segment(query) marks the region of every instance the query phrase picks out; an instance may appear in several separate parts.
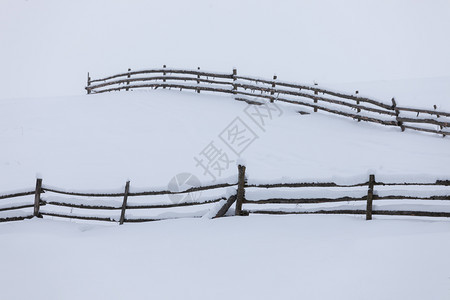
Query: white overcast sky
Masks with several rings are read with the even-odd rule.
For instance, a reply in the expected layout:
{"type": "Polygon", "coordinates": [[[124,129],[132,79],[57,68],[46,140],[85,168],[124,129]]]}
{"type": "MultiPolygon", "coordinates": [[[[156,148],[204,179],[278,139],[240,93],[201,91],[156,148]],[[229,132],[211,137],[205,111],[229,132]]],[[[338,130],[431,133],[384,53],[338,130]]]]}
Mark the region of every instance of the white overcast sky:
{"type": "Polygon", "coordinates": [[[241,0],[221,1],[199,0],[145,1],[133,0],[121,1],[103,0],[99,1],[35,0],[0,0],[0,79],[1,85],[0,98],[19,97],[31,97],[82,94],[88,70],[93,77],[123,71],[130,67],[135,69],[140,68],[158,67],[164,64],[174,67],[202,68],[217,71],[231,71],[232,67],[237,67],[239,73],[267,77],[277,73],[280,79],[309,83],[315,81],[332,83],[446,76],[450,76],[450,1],[397,1],[391,0],[366,1],[356,0],[334,1],[247,1],[241,0]]]}

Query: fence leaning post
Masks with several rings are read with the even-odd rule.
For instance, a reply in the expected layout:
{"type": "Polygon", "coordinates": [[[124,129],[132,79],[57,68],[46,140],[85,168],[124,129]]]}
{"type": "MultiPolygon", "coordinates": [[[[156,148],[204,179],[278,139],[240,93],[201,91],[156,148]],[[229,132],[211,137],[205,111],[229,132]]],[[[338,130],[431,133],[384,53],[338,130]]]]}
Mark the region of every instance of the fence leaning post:
{"type": "Polygon", "coordinates": [[[273,97],[275,92],[276,82],[275,82],[277,78],[277,75],[274,75],[273,78],[271,93],[270,102],[273,103],[274,101],[274,97],[273,97]]]}
{"type": "Polygon", "coordinates": [[[237,74],[237,69],[235,68],[233,68],[232,78],[233,80],[232,88],[233,94],[237,94],[237,87],[235,83],[237,74]]]}
{"type": "Polygon", "coordinates": [[[90,83],[91,85],[91,80],[89,72],[87,74],[87,84],[86,91],[87,89],[87,94],[90,94],[91,92],[90,83]]]}
{"type": "Polygon", "coordinates": [[[393,99],[392,97],[392,109],[394,110],[396,117],[397,125],[400,127],[402,132],[405,131],[405,127],[403,126],[403,122],[399,121],[399,115],[400,111],[397,108],[396,102],[394,97],[393,99]]]}
{"type": "Polygon", "coordinates": [[[35,197],[34,206],[34,217],[41,217],[40,212],[40,204],[41,198],[40,200],[40,195],[42,192],[42,180],[41,178],[37,178],[36,181],[35,197]]]}
{"type": "MultiPolygon", "coordinates": [[[[163,77],[165,77],[166,76],[166,72],[165,71],[166,65],[163,65],[163,69],[164,69],[163,73],[163,77]]],[[[167,88],[166,87],[165,85],[166,79],[163,79],[163,89],[167,88]]]]}
{"type": "Polygon", "coordinates": [[[373,192],[375,180],[375,175],[371,174],[369,178],[368,189],[367,201],[366,214],[366,220],[372,220],[372,216],[373,198],[373,192]]]}
{"type": "MultiPolygon", "coordinates": [[[[201,84],[200,83],[199,78],[200,80],[200,75],[201,74],[197,73],[197,85],[201,84]]],[[[196,92],[197,90],[197,93],[200,93],[200,90],[197,86],[196,92]]],[[[200,67],[197,68],[198,72],[200,72],[200,67]]]]}
{"type": "Polygon", "coordinates": [[[127,204],[127,200],[129,192],[129,189],[130,181],[127,181],[126,184],[125,189],[123,202],[121,212],[120,220],[119,225],[122,225],[124,223],[125,219],[125,213],[127,204]]]}
{"type": "Polygon", "coordinates": [[[236,204],[235,215],[242,215],[242,205],[245,198],[245,182],[246,184],[245,173],[246,167],[242,165],[238,165],[238,173],[239,171],[238,178],[238,184],[237,195],[236,204]]]}
{"type": "MultiPolygon", "coordinates": [[[[128,68],[128,73],[127,78],[129,79],[130,78],[130,74],[131,68],[128,68]]],[[[126,85],[127,83],[127,86],[130,84],[130,81],[127,81],[126,85]]],[[[127,91],[129,91],[129,87],[127,87],[126,90],[127,91]]]]}

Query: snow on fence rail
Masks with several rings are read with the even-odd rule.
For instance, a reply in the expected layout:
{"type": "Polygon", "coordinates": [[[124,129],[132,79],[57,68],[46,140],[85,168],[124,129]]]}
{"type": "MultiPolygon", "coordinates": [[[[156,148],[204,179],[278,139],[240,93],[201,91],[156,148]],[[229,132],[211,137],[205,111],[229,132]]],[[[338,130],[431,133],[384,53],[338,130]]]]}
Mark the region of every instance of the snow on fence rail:
{"type": "Polygon", "coordinates": [[[238,181],[194,187],[182,191],[154,190],[135,192],[130,191],[130,182],[127,181],[123,192],[107,192],[101,193],[70,191],[48,187],[42,184],[42,179],[36,179],[36,189],[1,195],[0,200],[34,195],[34,201],[25,202],[21,201],[16,202],[12,201],[4,206],[0,201],[0,212],[14,211],[19,213],[0,218],[0,222],[23,220],[35,217],[52,217],[96,221],[118,222],[120,224],[127,222],[143,222],[184,217],[201,217],[205,215],[215,218],[224,216],[233,204],[235,204],[235,215],[267,214],[347,214],[366,215],[366,220],[371,220],[373,215],[389,215],[439,217],[450,217],[450,180],[439,180],[427,183],[411,182],[377,182],[374,175],[370,175],[367,182],[348,184],[338,184],[334,182],[314,182],[251,184],[247,183],[245,166],[238,165],[238,181]],[[230,187],[237,188],[228,198],[223,192],[220,196],[175,203],[148,202],[136,204],[129,204],[130,197],[187,194],[195,192],[216,190],[230,187]],[[216,204],[215,209],[187,214],[164,214],[160,217],[135,217],[127,214],[134,210],[147,210],[176,208],[207,205],[216,204]],[[83,199],[78,201],[68,198],[60,196],[102,198],[96,201],[83,199]],[[94,215],[87,213],[72,213],[73,208],[83,212],[95,212],[94,215]],[[60,212],[61,207],[71,210],[70,212],[60,212]],[[59,195],[55,197],[41,195],[51,193],[59,195]],[[108,212],[102,216],[95,213],[99,211],[108,212]],[[111,211],[121,212],[115,216],[111,216],[111,211]],[[26,208],[32,209],[30,213],[24,212],[26,208]]]}
{"type": "Polygon", "coordinates": [[[235,68],[232,73],[224,73],[206,72],[199,70],[168,69],[164,64],[163,68],[137,71],[130,71],[103,78],[93,79],[88,75],[86,90],[88,94],[143,88],[149,88],[154,89],[161,88],[193,90],[198,93],[202,91],[206,92],[221,93],[243,96],[235,99],[258,105],[261,100],[267,100],[271,102],[278,101],[310,108],[313,112],[322,111],[354,119],[358,121],[364,121],[389,126],[397,126],[403,131],[407,129],[437,134],[444,136],[450,135],[450,131],[446,130],[450,125],[450,113],[441,111],[423,109],[398,106],[394,98],[391,99],[392,103],[388,104],[365,97],[359,97],[357,90],[354,95],[342,93],[312,86],[279,81],[275,75],[272,80],[245,76],[238,76],[235,68]],[[420,118],[421,113],[427,117],[420,118]]]}

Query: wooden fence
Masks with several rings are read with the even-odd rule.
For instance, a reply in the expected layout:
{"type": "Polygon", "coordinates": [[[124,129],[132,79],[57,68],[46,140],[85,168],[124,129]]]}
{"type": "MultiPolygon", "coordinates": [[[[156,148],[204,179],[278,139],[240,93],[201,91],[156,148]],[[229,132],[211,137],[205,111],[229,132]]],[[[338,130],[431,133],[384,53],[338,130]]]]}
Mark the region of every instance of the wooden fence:
{"type": "Polygon", "coordinates": [[[161,218],[139,218],[127,217],[126,212],[137,209],[143,210],[162,209],[218,203],[217,211],[211,218],[223,217],[235,202],[235,215],[262,214],[353,214],[366,215],[366,220],[371,220],[373,215],[390,215],[436,217],[450,217],[450,180],[440,180],[430,183],[396,182],[377,182],[374,175],[370,175],[367,182],[343,185],[333,182],[314,182],[255,184],[248,184],[245,174],[246,168],[240,165],[238,169],[238,180],[234,183],[224,183],[194,187],[183,191],[155,190],[136,192],[130,191],[130,181],[126,182],[123,192],[115,193],[100,193],[68,191],[44,186],[42,179],[37,179],[35,189],[6,195],[0,195],[0,200],[34,195],[33,203],[0,205],[0,212],[21,210],[29,208],[32,212],[15,216],[8,216],[0,218],[0,222],[22,220],[37,217],[51,217],[98,221],[118,222],[120,224],[127,222],[145,222],[177,218],[176,216],[161,218]],[[227,198],[223,197],[184,202],[164,204],[158,203],[128,204],[129,197],[184,194],[230,187],[236,188],[236,193],[227,198]],[[52,193],[70,196],[101,198],[121,198],[121,203],[112,206],[107,199],[99,204],[92,204],[92,200],[86,200],[76,203],[72,201],[49,199],[41,197],[45,193],[52,193]],[[76,208],[85,211],[120,211],[120,217],[85,215],[52,211],[51,207],[76,208]],[[416,190],[404,193],[385,191],[385,195],[379,195],[376,188],[393,186],[404,188],[424,189],[426,187],[432,187],[430,191],[416,190]],[[281,196],[272,198],[269,191],[274,189],[295,190],[294,197],[281,196]],[[384,201],[396,201],[400,209],[374,209],[374,202],[381,206],[384,201]],[[426,203],[421,210],[407,208],[411,206],[411,201],[420,201],[426,203]],[[316,196],[301,197],[305,189],[314,189],[316,196]],[[439,201],[442,207],[448,208],[441,211],[432,205],[439,201]],[[262,195],[251,196],[254,191],[263,191],[262,195]],[[333,197],[326,196],[329,189],[333,189],[332,193],[333,197]],[[357,188],[359,195],[349,190],[357,188]],[[260,208],[252,209],[252,205],[260,208]],[[423,192],[430,193],[425,196],[423,192]]]}
{"type": "MultiPolygon", "coordinates": [[[[358,96],[358,91],[351,95],[311,86],[279,81],[276,75],[270,80],[245,76],[239,76],[234,68],[231,74],[200,71],[200,67],[196,70],[168,69],[164,64],[163,68],[137,71],[130,71],[103,78],[93,79],[88,75],[86,90],[88,94],[92,94],[124,90],[128,91],[133,89],[146,88],[154,89],[161,88],[193,90],[198,93],[205,92],[222,93],[236,95],[234,99],[261,106],[266,101],[272,102],[277,101],[302,106],[315,112],[320,111],[358,120],[389,126],[397,126],[403,131],[407,129],[442,135],[444,137],[450,133],[447,129],[450,125],[450,112],[436,111],[436,106],[431,110],[399,106],[393,97],[388,104],[365,97],[358,96]]],[[[304,114],[303,110],[298,112],[304,114]]]]}
{"type": "Polygon", "coordinates": [[[195,187],[179,192],[167,190],[152,190],[140,192],[130,192],[130,182],[127,181],[123,192],[117,193],[95,193],[89,192],[69,191],[48,187],[42,184],[42,179],[38,178],[36,181],[36,188],[32,191],[27,191],[10,194],[0,195],[0,200],[25,196],[30,195],[34,195],[34,202],[29,204],[21,205],[13,205],[4,207],[0,206],[0,212],[5,211],[12,211],[27,208],[33,208],[33,213],[19,216],[0,218],[0,222],[22,220],[36,217],[40,218],[44,216],[96,221],[101,221],[118,222],[122,224],[126,222],[144,222],[162,220],[161,218],[126,218],[126,210],[149,209],[159,209],[201,205],[220,202],[226,198],[208,199],[197,202],[163,203],[150,203],[135,205],[129,205],[127,200],[131,197],[142,196],[171,195],[184,194],[235,186],[238,184],[226,183],[195,187]],[[86,200],[81,203],[74,203],[73,201],[55,200],[49,200],[41,198],[44,193],[53,193],[71,196],[95,198],[122,198],[121,205],[112,205],[106,201],[100,205],[89,204],[93,200],[86,200]],[[116,219],[112,217],[91,216],[87,216],[72,214],[66,214],[44,209],[49,206],[58,207],[76,208],[86,210],[113,210],[120,211],[120,217],[116,219]]]}

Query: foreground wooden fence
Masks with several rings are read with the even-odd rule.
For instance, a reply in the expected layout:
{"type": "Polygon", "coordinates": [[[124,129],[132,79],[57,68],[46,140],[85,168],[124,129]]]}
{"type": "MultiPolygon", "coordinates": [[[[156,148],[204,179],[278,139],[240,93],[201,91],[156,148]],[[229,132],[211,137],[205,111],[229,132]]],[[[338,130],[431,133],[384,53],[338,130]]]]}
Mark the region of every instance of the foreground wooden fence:
{"type": "Polygon", "coordinates": [[[346,94],[311,86],[279,81],[275,75],[272,80],[243,76],[239,76],[235,68],[231,74],[224,73],[204,72],[199,70],[168,69],[164,64],[163,68],[137,71],[130,71],[103,78],[91,79],[89,73],[86,89],[88,94],[92,94],[124,90],[128,91],[133,89],[146,88],[156,89],[161,88],[193,90],[198,93],[205,92],[222,93],[236,95],[235,99],[258,105],[262,104],[264,100],[272,102],[277,101],[305,107],[315,112],[321,111],[354,119],[358,121],[364,121],[389,126],[397,126],[403,131],[407,129],[442,135],[444,137],[450,133],[447,129],[450,125],[450,112],[436,111],[436,105],[432,110],[398,106],[394,98],[388,104],[365,97],[358,96],[358,90],[354,95],[346,94]]]}
{"type": "Polygon", "coordinates": [[[390,215],[436,217],[450,217],[450,180],[440,180],[430,183],[396,182],[377,182],[374,175],[370,175],[367,182],[343,185],[332,182],[311,182],[264,184],[248,184],[245,174],[246,170],[245,166],[238,166],[238,178],[237,182],[200,186],[177,192],[166,190],[152,190],[140,192],[131,192],[130,187],[130,181],[126,182],[123,192],[115,193],[98,193],[69,191],[47,187],[43,183],[42,179],[37,179],[35,189],[12,194],[0,195],[0,200],[29,196],[34,196],[34,202],[26,204],[14,204],[14,200],[6,206],[0,202],[0,212],[23,211],[30,208],[30,213],[23,213],[19,215],[2,217],[0,222],[23,220],[35,217],[52,217],[96,221],[118,222],[120,224],[127,222],[144,222],[178,218],[173,216],[154,218],[141,218],[127,217],[126,213],[132,210],[141,210],[164,209],[179,207],[194,206],[217,203],[216,209],[211,217],[215,218],[224,216],[233,204],[235,204],[235,215],[264,214],[353,214],[366,215],[366,220],[371,220],[373,215],[390,215]],[[235,187],[236,193],[227,198],[223,197],[207,199],[200,201],[186,201],[178,203],[150,203],[129,205],[128,199],[132,197],[183,194],[220,189],[235,187]],[[118,198],[122,200],[120,204],[111,205],[109,200],[102,201],[98,204],[92,204],[92,200],[86,200],[76,203],[62,199],[48,199],[41,196],[46,193],[51,193],[69,196],[96,198],[118,198]],[[414,188],[434,187],[429,191],[431,195],[424,196],[419,190],[407,193],[399,193],[383,195],[378,195],[376,188],[390,186],[414,188]],[[50,209],[59,207],[74,208],[84,211],[120,211],[120,217],[103,216],[63,213],[50,209]],[[442,211],[432,211],[412,209],[408,209],[411,200],[418,200],[427,202],[426,208],[432,208],[434,203],[438,201],[449,209],[442,211]],[[399,202],[402,209],[374,209],[372,204],[392,200],[399,202]],[[273,189],[282,189],[286,190],[295,189],[296,197],[270,197],[269,191],[273,189]],[[342,190],[345,194],[338,197],[323,196],[329,188],[334,189],[332,194],[336,195],[342,190]],[[300,196],[305,189],[314,189],[317,195],[304,197],[300,196]],[[266,197],[258,196],[252,199],[251,193],[262,189],[266,197]],[[348,189],[358,188],[360,195],[356,196],[348,189]],[[298,205],[313,205],[313,208],[303,207],[298,209],[298,205]],[[366,188],[363,196],[360,188],[366,188]],[[437,193],[437,187],[444,189],[437,193]],[[261,207],[252,210],[251,206],[261,207]],[[336,205],[345,203],[344,207],[336,205]],[[357,205],[348,205],[355,202],[357,205]],[[321,207],[330,204],[335,205],[321,207]]]}

